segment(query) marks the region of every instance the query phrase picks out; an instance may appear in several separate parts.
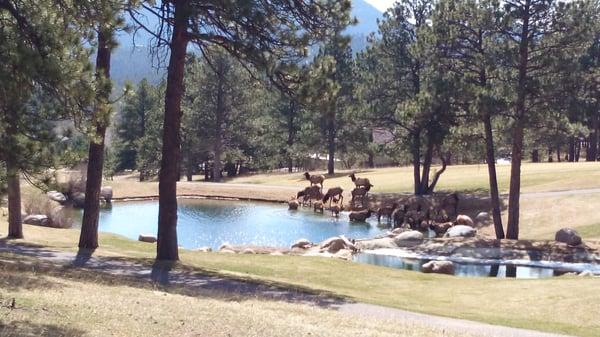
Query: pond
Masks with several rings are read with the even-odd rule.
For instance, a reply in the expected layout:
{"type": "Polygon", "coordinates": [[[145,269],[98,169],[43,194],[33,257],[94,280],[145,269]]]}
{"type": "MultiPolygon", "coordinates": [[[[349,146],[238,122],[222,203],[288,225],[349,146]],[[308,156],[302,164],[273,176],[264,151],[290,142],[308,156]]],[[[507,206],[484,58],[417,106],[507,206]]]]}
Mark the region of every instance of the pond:
{"type": "MultiPolygon", "coordinates": [[[[304,238],[316,243],[334,236],[345,235],[350,238],[370,238],[385,232],[385,228],[378,227],[376,222],[356,224],[349,222],[347,213],[342,213],[339,218],[334,218],[326,210],[324,214],[316,214],[308,208],[292,211],[288,210],[286,204],[277,204],[254,202],[199,199],[179,199],[178,204],[178,241],[180,246],[190,249],[208,246],[216,249],[222,244],[268,246],[289,248],[297,239],[304,238]]],[[[114,233],[136,240],[139,234],[148,234],[157,235],[158,201],[132,201],[130,202],[114,202],[112,207],[100,210],[99,231],[114,233]]]]}

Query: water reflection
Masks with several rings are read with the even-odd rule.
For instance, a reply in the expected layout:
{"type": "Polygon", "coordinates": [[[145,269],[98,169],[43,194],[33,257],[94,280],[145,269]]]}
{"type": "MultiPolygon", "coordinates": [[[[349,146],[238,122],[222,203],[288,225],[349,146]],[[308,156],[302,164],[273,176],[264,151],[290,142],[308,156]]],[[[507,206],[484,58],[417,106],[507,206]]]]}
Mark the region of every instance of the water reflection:
{"type": "MultiPolygon", "coordinates": [[[[534,278],[545,278],[557,275],[562,272],[555,272],[555,269],[535,267],[510,265],[465,263],[455,263],[455,276],[476,277],[493,277],[534,278]]],[[[430,261],[426,259],[408,259],[395,256],[381,255],[365,253],[354,255],[353,262],[363,263],[415,271],[420,271],[422,265],[430,261]]]]}

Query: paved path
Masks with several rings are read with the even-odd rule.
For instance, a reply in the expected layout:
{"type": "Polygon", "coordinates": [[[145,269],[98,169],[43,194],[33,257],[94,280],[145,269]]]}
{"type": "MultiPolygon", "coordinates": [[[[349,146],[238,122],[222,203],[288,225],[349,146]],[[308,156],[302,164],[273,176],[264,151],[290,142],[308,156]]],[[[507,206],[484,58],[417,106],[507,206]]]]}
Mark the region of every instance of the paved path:
{"type": "MultiPolygon", "coordinates": [[[[131,277],[167,285],[183,287],[187,290],[192,290],[202,296],[231,296],[256,297],[273,300],[277,300],[314,305],[338,311],[348,315],[369,316],[380,319],[388,319],[401,322],[412,323],[417,323],[449,331],[464,332],[479,336],[534,337],[556,337],[565,336],[528,330],[493,325],[471,321],[417,313],[380,306],[361,303],[355,303],[325,294],[317,294],[276,286],[233,279],[209,274],[198,271],[184,270],[180,268],[173,269],[170,265],[162,264],[155,264],[151,266],[134,262],[125,258],[117,258],[95,257],[88,254],[77,254],[69,252],[57,251],[38,246],[9,242],[5,240],[0,240],[0,251],[35,258],[39,261],[57,268],[68,267],[81,268],[115,276],[131,277]]],[[[7,257],[0,256],[0,264],[11,264],[15,261],[7,257]]]]}

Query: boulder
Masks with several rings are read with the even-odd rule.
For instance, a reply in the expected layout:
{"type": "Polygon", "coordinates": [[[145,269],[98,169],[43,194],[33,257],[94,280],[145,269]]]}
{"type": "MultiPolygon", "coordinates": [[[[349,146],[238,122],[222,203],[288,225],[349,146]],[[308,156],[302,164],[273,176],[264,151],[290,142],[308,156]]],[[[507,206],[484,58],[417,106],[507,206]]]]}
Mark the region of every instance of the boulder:
{"type": "Polygon", "coordinates": [[[490,220],[490,216],[489,213],[485,212],[479,212],[475,218],[476,221],[482,223],[486,223],[490,220]]]}
{"type": "Polygon", "coordinates": [[[348,249],[342,249],[335,253],[334,257],[346,260],[351,260],[352,258],[352,251],[348,249]]]}
{"type": "Polygon", "coordinates": [[[574,230],[570,228],[563,228],[558,231],[557,231],[555,235],[555,239],[556,241],[565,243],[570,246],[576,246],[581,244],[582,240],[578,233],[574,230]]]}
{"type": "Polygon", "coordinates": [[[212,252],[212,248],[210,247],[199,247],[201,248],[194,249],[194,251],[199,252],[212,252]]]}
{"type": "Polygon", "coordinates": [[[36,214],[32,214],[25,217],[22,221],[25,224],[40,226],[49,227],[51,226],[51,222],[47,215],[36,214]]]}
{"type": "Polygon", "coordinates": [[[472,227],[474,226],[474,222],[473,221],[469,216],[462,214],[457,216],[456,223],[458,225],[463,225],[472,227]]]}
{"type": "Polygon", "coordinates": [[[465,225],[457,225],[452,227],[447,230],[443,237],[471,237],[475,236],[476,232],[476,231],[473,227],[465,225]]]}
{"type": "Polygon", "coordinates": [[[312,243],[309,240],[305,239],[298,239],[291,247],[292,249],[296,248],[305,249],[312,247],[312,243]]]}
{"type": "Polygon", "coordinates": [[[46,193],[49,199],[59,203],[62,204],[63,204],[67,201],[67,197],[62,193],[57,191],[50,191],[46,193]]]}
{"type": "Polygon", "coordinates": [[[583,271],[582,272],[578,274],[578,276],[585,277],[591,277],[595,275],[590,271],[589,270],[585,270],[583,271]]]}
{"type": "Polygon", "coordinates": [[[249,248],[245,248],[242,252],[242,254],[256,254],[256,253],[253,249],[249,248]]]}
{"type": "Polygon", "coordinates": [[[268,255],[277,256],[281,256],[285,255],[281,252],[279,251],[276,251],[272,252],[268,255]]]}
{"type": "Polygon", "coordinates": [[[235,251],[233,247],[233,245],[232,247],[229,243],[225,243],[223,244],[219,247],[219,251],[226,250],[228,250],[235,251]]]}
{"type": "Polygon", "coordinates": [[[330,253],[334,254],[343,249],[348,249],[353,251],[357,249],[356,248],[353,243],[343,236],[333,237],[326,240],[321,243],[319,247],[321,251],[327,250],[330,253]]]}
{"type": "Polygon", "coordinates": [[[414,230],[409,230],[401,233],[396,236],[395,239],[396,243],[400,241],[419,241],[423,240],[424,236],[421,232],[414,230]]]}
{"type": "Polygon", "coordinates": [[[111,203],[113,196],[113,190],[111,186],[104,186],[100,188],[102,189],[101,190],[100,194],[101,198],[103,198],[105,202],[110,203],[111,203]]]}
{"type": "Polygon", "coordinates": [[[234,250],[228,249],[222,249],[218,251],[220,252],[219,253],[235,254],[236,252],[234,250]]]}
{"type": "Polygon", "coordinates": [[[434,273],[443,274],[454,275],[454,266],[453,262],[449,261],[429,261],[421,266],[421,271],[424,273],[434,273]]]}
{"type": "Polygon", "coordinates": [[[154,243],[157,242],[157,238],[153,235],[145,234],[140,234],[138,237],[138,241],[150,243],[154,243]]]}
{"type": "Polygon", "coordinates": [[[85,204],[85,194],[81,192],[76,192],[72,194],[71,199],[74,207],[77,208],[83,208],[85,204]]]}

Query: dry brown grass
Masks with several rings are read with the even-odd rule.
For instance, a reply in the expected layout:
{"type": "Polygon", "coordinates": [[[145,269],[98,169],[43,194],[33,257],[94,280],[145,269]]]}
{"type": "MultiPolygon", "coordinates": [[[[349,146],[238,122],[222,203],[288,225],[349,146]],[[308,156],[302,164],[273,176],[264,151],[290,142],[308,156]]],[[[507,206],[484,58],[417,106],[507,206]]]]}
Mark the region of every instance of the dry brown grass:
{"type": "Polygon", "coordinates": [[[466,336],[459,332],[445,332],[418,324],[394,322],[345,314],[308,305],[252,299],[235,299],[185,296],[137,285],[119,284],[108,285],[87,280],[72,280],[66,275],[59,278],[27,272],[5,271],[0,274],[0,335],[4,337],[15,336],[213,336],[338,336],[342,337],[351,336],[466,336]],[[16,305],[15,309],[8,308],[14,297],[16,305]]]}

